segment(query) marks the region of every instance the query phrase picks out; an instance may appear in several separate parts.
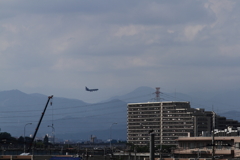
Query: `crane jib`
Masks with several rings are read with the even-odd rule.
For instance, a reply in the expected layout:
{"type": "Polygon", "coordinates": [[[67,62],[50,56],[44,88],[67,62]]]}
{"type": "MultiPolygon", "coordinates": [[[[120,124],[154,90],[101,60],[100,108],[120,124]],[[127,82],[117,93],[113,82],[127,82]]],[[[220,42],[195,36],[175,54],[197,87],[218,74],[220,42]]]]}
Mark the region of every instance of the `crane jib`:
{"type": "Polygon", "coordinates": [[[45,106],[44,111],[43,111],[37,126],[34,133],[33,137],[32,137],[30,145],[28,149],[28,153],[30,153],[32,146],[33,143],[37,133],[40,125],[43,117],[45,113],[47,107],[50,100],[51,99],[53,98],[53,94],[52,96],[49,96],[47,102],[45,106]]]}

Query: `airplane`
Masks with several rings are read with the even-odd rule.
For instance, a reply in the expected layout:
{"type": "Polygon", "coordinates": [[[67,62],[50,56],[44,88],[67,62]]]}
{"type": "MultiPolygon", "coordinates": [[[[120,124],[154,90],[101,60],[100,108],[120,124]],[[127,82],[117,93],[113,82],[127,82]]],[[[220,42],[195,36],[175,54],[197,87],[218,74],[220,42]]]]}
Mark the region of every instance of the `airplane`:
{"type": "Polygon", "coordinates": [[[98,89],[90,89],[86,87],[85,86],[86,91],[91,91],[89,92],[98,91],[98,89]]]}

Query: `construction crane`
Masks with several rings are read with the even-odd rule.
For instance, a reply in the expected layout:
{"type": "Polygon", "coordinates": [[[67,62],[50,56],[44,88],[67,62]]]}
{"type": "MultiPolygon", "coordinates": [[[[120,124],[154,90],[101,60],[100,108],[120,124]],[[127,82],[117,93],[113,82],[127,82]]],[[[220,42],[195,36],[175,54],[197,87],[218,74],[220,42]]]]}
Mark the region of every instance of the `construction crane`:
{"type": "Polygon", "coordinates": [[[54,95],[50,96],[49,95],[48,100],[43,111],[37,126],[33,136],[31,140],[31,141],[30,145],[28,149],[28,152],[29,154],[32,148],[32,145],[36,136],[37,133],[40,125],[43,117],[45,113],[45,112],[51,98],[52,100],[53,96],[54,95]]]}

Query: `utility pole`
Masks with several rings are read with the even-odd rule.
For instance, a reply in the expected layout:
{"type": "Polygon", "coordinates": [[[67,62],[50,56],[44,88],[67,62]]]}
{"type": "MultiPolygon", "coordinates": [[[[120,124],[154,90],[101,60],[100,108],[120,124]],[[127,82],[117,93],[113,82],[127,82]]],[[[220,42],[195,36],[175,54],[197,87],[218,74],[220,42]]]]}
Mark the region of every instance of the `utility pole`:
{"type": "Polygon", "coordinates": [[[150,155],[149,159],[152,160],[154,160],[154,154],[155,156],[154,149],[154,133],[150,133],[150,155]]]}
{"type": "Polygon", "coordinates": [[[112,123],[110,127],[110,150],[112,150],[111,141],[112,141],[111,137],[112,139],[112,127],[114,124],[118,124],[116,122],[114,123],[112,123]]]}
{"type": "Polygon", "coordinates": [[[213,112],[213,118],[212,116],[213,120],[212,118],[213,123],[211,124],[213,125],[212,130],[212,160],[216,159],[215,158],[215,148],[214,150],[215,146],[214,134],[215,126],[215,112],[213,112]]]}
{"type": "Polygon", "coordinates": [[[24,127],[24,154],[26,151],[26,140],[25,133],[25,129],[27,125],[31,125],[33,123],[27,123],[24,127]]]}
{"type": "MultiPolygon", "coordinates": [[[[154,135],[155,137],[154,130],[152,129],[148,131],[149,136],[150,134],[149,151],[150,151],[149,160],[154,160],[155,153],[154,150],[154,145],[155,147],[154,142],[154,135]]],[[[143,126],[140,122],[140,125],[143,129],[143,126]]]]}

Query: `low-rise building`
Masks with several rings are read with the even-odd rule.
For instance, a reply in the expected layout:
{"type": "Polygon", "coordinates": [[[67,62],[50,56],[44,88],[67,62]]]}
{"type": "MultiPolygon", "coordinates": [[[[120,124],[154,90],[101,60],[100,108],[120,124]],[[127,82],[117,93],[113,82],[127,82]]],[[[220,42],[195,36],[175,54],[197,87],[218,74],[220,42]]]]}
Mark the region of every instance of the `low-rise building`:
{"type": "Polygon", "coordinates": [[[235,137],[214,137],[214,141],[213,141],[212,137],[180,137],[176,140],[178,143],[177,147],[174,151],[174,157],[177,158],[212,158],[213,155],[216,159],[216,157],[224,158],[239,158],[240,156],[240,151],[239,147],[240,141],[240,137],[239,137],[233,136],[235,137]],[[215,142],[213,144],[212,146],[212,142],[215,142]]]}

